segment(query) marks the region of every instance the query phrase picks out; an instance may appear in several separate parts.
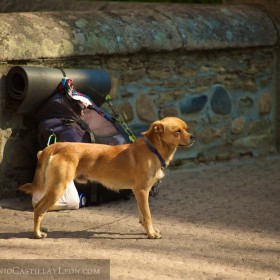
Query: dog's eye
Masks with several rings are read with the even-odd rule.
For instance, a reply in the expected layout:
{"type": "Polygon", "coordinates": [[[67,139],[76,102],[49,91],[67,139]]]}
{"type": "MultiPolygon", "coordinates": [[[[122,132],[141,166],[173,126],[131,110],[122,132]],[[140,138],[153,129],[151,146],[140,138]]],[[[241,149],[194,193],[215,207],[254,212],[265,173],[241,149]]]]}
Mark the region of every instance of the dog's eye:
{"type": "Polygon", "coordinates": [[[182,130],[181,132],[181,129],[179,129],[175,131],[177,134],[181,134],[182,130]]]}

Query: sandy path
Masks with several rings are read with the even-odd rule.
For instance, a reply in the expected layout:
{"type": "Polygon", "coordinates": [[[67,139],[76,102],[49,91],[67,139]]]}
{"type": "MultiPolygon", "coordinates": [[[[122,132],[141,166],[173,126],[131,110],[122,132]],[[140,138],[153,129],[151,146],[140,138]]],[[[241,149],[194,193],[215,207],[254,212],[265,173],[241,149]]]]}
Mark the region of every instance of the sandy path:
{"type": "MultiPolygon", "coordinates": [[[[18,258],[31,259],[110,259],[110,269],[111,279],[251,279],[280,279],[280,156],[243,160],[172,170],[168,170],[162,183],[159,198],[155,199],[151,198],[151,209],[155,227],[162,231],[163,240],[147,240],[138,222],[134,198],[129,200],[104,204],[100,207],[90,207],[73,211],[66,211],[47,214],[43,225],[48,226],[49,236],[43,240],[36,240],[32,238],[33,215],[31,211],[29,200],[17,198],[7,199],[0,201],[0,259],[18,258]]],[[[0,274],[0,279],[12,279],[5,276],[0,274]]],[[[48,276],[39,279],[52,279],[48,276]]]]}

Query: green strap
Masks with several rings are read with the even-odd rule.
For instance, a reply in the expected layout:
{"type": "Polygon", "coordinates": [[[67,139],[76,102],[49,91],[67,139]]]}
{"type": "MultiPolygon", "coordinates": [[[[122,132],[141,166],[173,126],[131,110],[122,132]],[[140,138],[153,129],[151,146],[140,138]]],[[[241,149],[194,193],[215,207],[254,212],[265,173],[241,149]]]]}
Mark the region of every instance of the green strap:
{"type": "Polygon", "coordinates": [[[54,132],[49,136],[47,144],[48,147],[50,144],[52,144],[56,143],[57,142],[57,138],[55,133],[54,132]],[[51,143],[51,142],[52,140],[53,137],[53,142],[51,143]]]}

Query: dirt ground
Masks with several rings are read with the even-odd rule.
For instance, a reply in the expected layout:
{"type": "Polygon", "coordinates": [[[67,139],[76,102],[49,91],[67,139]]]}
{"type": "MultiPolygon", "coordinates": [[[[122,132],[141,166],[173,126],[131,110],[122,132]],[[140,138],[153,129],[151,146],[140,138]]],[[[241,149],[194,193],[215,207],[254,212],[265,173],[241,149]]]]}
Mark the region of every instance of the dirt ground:
{"type": "MultiPolygon", "coordinates": [[[[152,215],[155,227],[161,230],[163,238],[159,240],[148,240],[138,222],[135,200],[113,202],[104,204],[100,207],[89,207],[73,211],[64,211],[47,213],[43,224],[48,228],[48,238],[41,240],[35,240],[32,233],[33,217],[30,199],[12,198],[0,200],[0,259],[110,259],[110,279],[219,279],[280,279],[280,156],[276,155],[268,158],[247,159],[197,166],[185,166],[178,169],[166,171],[166,176],[161,185],[159,197],[150,199],[152,215]]],[[[22,279],[20,278],[5,278],[5,275],[0,275],[0,279],[22,279]]],[[[55,279],[48,276],[45,279],[55,279]]]]}

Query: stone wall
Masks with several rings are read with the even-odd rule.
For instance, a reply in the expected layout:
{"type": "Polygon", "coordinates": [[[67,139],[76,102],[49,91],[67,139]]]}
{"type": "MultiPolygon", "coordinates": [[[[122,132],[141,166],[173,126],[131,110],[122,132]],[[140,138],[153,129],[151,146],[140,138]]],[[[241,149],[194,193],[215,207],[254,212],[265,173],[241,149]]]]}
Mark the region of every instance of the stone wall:
{"type": "Polygon", "coordinates": [[[33,65],[49,67],[76,68],[102,68],[109,71],[113,84],[111,95],[116,109],[127,118],[127,122],[137,135],[148,127],[151,122],[166,116],[177,116],[188,122],[190,129],[197,138],[196,144],[189,150],[179,150],[176,156],[176,164],[186,160],[203,161],[228,159],[245,155],[265,155],[276,152],[276,140],[275,125],[276,105],[277,47],[278,43],[277,30],[271,18],[262,9],[243,6],[232,7],[188,6],[172,5],[165,9],[159,8],[136,11],[100,11],[86,12],[1,14],[0,20],[5,23],[0,34],[0,74],[1,78],[0,97],[1,116],[0,121],[0,153],[1,166],[0,191],[14,189],[14,184],[32,179],[34,167],[27,145],[30,134],[30,120],[16,113],[18,104],[10,100],[5,94],[5,75],[13,65],[33,65]]]}
{"type": "MultiPolygon", "coordinates": [[[[178,116],[188,121],[191,130],[198,138],[196,145],[191,149],[182,153],[182,158],[198,158],[202,160],[228,159],[237,155],[250,153],[254,155],[266,154],[275,151],[274,125],[275,103],[275,97],[273,93],[273,67],[274,63],[272,49],[250,50],[241,51],[235,50],[230,51],[208,52],[177,55],[173,53],[166,54],[164,61],[160,60],[161,54],[156,55],[133,57],[137,62],[135,66],[131,68],[130,76],[120,75],[120,84],[117,89],[116,104],[120,112],[125,112],[129,122],[136,131],[142,131],[146,125],[156,119],[170,115],[178,116]]],[[[132,64],[127,60],[121,63],[122,67],[116,74],[125,73],[125,69],[132,64]]]]}
{"type": "MultiPolygon", "coordinates": [[[[279,31],[280,27],[280,1],[278,0],[224,0],[222,1],[226,4],[235,5],[245,4],[252,5],[257,5],[261,8],[266,10],[267,13],[273,20],[279,31]]],[[[276,109],[275,124],[276,128],[276,137],[277,141],[276,143],[278,151],[280,150],[280,95],[280,50],[279,46],[275,50],[277,54],[276,55],[278,60],[276,63],[278,68],[276,72],[277,73],[276,82],[276,104],[278,104],[277,108],[276,109]]]]}

